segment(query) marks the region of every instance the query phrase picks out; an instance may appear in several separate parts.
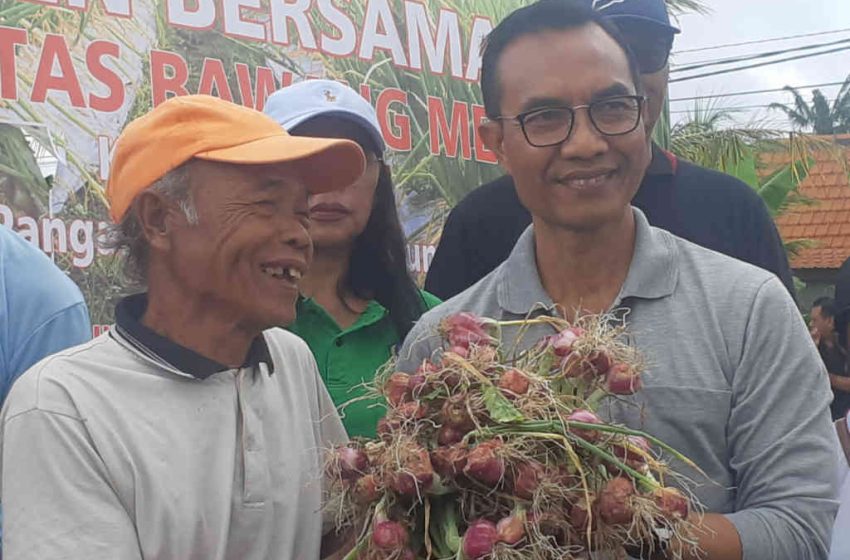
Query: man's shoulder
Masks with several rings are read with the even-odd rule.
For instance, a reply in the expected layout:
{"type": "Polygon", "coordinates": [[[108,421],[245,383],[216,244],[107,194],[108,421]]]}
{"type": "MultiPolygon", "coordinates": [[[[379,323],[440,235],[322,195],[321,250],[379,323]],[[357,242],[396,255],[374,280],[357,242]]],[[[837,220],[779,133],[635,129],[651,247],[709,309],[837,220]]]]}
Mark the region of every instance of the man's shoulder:
{"type": "Polygon", "coordinates": [[[462,292],[442,303],[423,315],[437,316],[441,318],[452,314],[464,311],[484,316],[491,316],[498,311],[498,289],[505,265],[504,263],[462,292]]]}
{"type": "Polygon", "coordinates": [[[283,328],[276,327],[264,331],[263,334],[273,359],[277,361],[281,359],[285,360],[290,359],[294,356],[301,358],[313,356],[306,342],[301,338],[295,334],[283,328]]]}
{"type": "Polygon", "coordinates": [[[38,323],[66,309],[84,304],[83,296],[76,284],[54,265],[46,255],[5,226],[0,226],[0,271],[7,310],[10,316],[16,318],[17,325],[38,323]]]}
{"type": "Polygon", "coordinates": [[[735,176],[715,170],[710,169],[685,160],[680,160],[677,166],[676,183],[678,187],[698,192],[701,196],[731,204],[737,203],[756,204],[761,204],[761,199],[751,186],[735,176]]]}
{"type": "Polygon", "coordinates": [[[69,348],[40,360],[20,376],[13,385],[4,405],[4,416],[6,420],[29,410],[40,410],[75,417],[79,416],[74,402],[83,390],[90,390],[99,385],[105,371],[116,371],[124,368],[116,364],[116,359],[125,360],[129,357],[127,351],[107,333],[80,345],[69,348]]]}
{"type": "Polygon", "coordinates": [[[0,225],[0,260],[3,264],[6,289],[14,288],[16,297],[22,297],[31,294],[53,301],[62,301],[67,307],[83,301],[82,294],[75,284],[41,251],[33,246],[8,227],[0,225]]]}
{"type": "Polygon", "coordinates": [[[498,296],[499,283],[505,263],[503,263],[476,283],[457,295],[441,303],[423,314],[417,322],[408,337],[410,339],[426,339],[436,334],[436,330],[441,320],[456,313],[463,312],[473,313],[480,316],[492,317],[499,313],[498,296]]]}
{"type": "Polygon", "coordinates": [[[398,357],[397,368],[401,371],[413,371],[420,365],[422,360],[431,357],[440,346],[441,340],[438,331],[441,321],[448,316],[461,312],[468,312],[484,317],[498,317],[498,284],[504,263],[469,288],[424,313],[415,324],[405,339],[398,357]]]}
{"type": "Polygon", "coordinates": [[[318,369],[314,356],[307,343],[301,338],[295,334],[282,328],[267,329],[263,334],[272,360],[277,381],[285,386],[285,390],[290,390],[297,386],[311,394],[315,392],[319,379],[318,369]]]}
{"type": "Polygon", "coordinates": [[[702,246],[658,228],[652,228],[656,233],[665,237],[675,248],[677,264],[679,271],[679,289],[698,289],[708,290],[710,296],[721,296],[725,299],[732,298],[752,298],[766,282],[774,279],[781,283],[775,274],[754,265],[702,246]]]}

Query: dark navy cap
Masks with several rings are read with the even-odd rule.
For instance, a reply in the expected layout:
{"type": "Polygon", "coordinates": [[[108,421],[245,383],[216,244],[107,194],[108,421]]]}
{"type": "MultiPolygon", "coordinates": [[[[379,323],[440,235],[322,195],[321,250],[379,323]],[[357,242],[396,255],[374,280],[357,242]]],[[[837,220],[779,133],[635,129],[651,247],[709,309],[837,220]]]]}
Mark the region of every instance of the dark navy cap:
{"type": "Polygon", "coordinates": [[[665,0],[591,0],[592,8],[613,21],[641,21],[657,25],[666,29],[673,33],[677,33],[681,31],[671,24],[665,0]]]}

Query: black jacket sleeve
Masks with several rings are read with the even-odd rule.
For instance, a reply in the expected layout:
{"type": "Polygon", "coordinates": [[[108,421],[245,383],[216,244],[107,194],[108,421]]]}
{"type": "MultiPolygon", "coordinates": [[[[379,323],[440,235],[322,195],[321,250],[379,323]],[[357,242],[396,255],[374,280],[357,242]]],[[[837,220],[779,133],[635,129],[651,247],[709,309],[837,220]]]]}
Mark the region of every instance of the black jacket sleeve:
{"type": "Polygon", "coordinates": [[[443,227],[439,243],[428,269],[424,287],[426,291],[436,296],[444,301],[461,292],[471,285],[470,276],[468,251],[465,240],[465,223],[468,219],[461,206],[456,206],[450,212],[443,227]]]}
{"type": "Polygon", "coordinates": [[[426,276],[425,289],[445,301],[470,287],[497,267],[508,257],[520,235],[531,222],[531,216],[519,200],[511,176],[505,176],[479,187],[466,196],[450,213],[446,221],[439,244],[426,276]]]}
{"type": "Polygon", "coordinates": [[[675,205],[688,218],[684,233],[676,233],[696,243],[772,272],[779,278],[796,300],[793,277],[783,243],[776,226],[764,202],[749,185],[732,176],[697,166],[691,163],[680,160],[676,177],[675,205]]]}
{"type": "Polygon", "coordinates": [[[796,301],[796,292],[792,273],[783,242],[775,224],[763,201],[759,199],[753,206],[751,215],[752,221],[750,222],[751,234],[755,242],[751,248],[751,256],[743,259],[776,274],[796,301]]]}

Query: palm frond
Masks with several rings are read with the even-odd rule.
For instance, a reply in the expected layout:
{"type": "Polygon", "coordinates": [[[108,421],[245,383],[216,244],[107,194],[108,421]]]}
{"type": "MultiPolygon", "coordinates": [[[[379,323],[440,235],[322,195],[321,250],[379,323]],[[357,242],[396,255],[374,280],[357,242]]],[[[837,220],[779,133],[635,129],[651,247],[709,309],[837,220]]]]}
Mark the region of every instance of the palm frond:
{"type": "Polygon", "coordinates": [[[789,257],[797,257],[803,250],[816,247],[819,245],[816,241],[809,239],[800,239],[798,240],[791,240],[783,243],[785,250],[789,257]]]}
{"type": "Polygon", "coordinates": [[[691,13],[706,14],[710,12],[710,8],[707,3],[700,0],[666,0],[668,10],[675,15],[681,15],[687,13],[691,13]]]}
{"type": "Polygon", "coordinates": [[[806,115],[784,104],[776,102],[774,102],[768,105],[768,110],[777,110],[783,112],[788,118],[792,125],[797,129],[804,129],[809,127],[811,122],[810,118],[806,115]]]}
{"type": "Polygon", "coordinates": [[[845,107],[850,108],[850,75],[848,75],[841,87],[835,98],[833,108],[833,112],[837,114],[849,109],[845,109],[845,107]]]}

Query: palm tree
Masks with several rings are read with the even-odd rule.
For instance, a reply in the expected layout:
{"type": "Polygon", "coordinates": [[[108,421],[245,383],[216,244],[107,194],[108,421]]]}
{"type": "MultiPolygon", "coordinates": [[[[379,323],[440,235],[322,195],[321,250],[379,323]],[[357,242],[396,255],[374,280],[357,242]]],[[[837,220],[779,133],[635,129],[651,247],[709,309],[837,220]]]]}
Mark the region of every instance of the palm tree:
{"type": "Polygon", "coordinates": [[[819,135],[826,135],[850,133],[850,76],[848,76],[835,99],[831,105],[820,89],[814,89],[812,96],[812,103],[808,104],[797,90],[789,85],[782,89],[793,95],[793,104],[772,103],[768,108],[781,111],[786,114],[796,130],[810,130],[819,135]]]}

